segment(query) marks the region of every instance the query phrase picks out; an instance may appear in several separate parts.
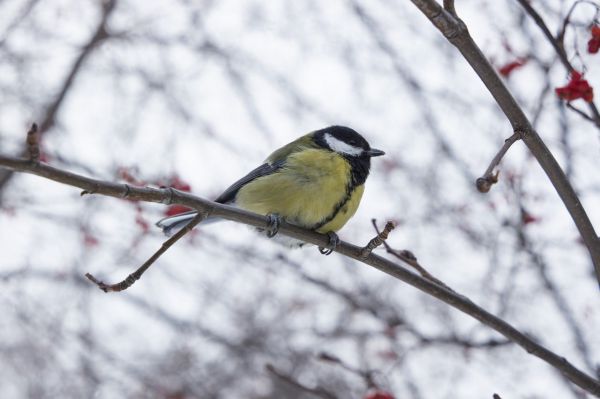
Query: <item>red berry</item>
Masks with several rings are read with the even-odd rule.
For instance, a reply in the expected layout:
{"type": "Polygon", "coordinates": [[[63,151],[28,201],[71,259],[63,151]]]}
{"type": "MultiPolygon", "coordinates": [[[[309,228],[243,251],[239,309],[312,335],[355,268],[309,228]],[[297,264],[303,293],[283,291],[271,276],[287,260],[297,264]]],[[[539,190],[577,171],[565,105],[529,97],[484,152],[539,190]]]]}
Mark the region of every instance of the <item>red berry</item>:
{"type": "Polygon", "coordinates": [[[370,393],[366,395],[363,399],[395,399],[393,395],[389,392],[381,391],[378,390],[370,393]]]}
{"type": "Polygon", "coordinates": [[[522,58],[519,59],[511,62],[510,62],[499,68],[499,72],[502,76],[507,77],[511,74],[514,70],[519,68],[526,64],[527,60],[528,59],[522,58]]]}
{"type": "Polygon", "coordinates": [[[577,71],[572,71],[570,80],[566,86],[561,87],[554,89],[559,98],[569,101],[581,98],[587,102],[591,102],[593,99],[593,88],[589,84],[587,80],[583,79],[583,75],[577,71]]]}

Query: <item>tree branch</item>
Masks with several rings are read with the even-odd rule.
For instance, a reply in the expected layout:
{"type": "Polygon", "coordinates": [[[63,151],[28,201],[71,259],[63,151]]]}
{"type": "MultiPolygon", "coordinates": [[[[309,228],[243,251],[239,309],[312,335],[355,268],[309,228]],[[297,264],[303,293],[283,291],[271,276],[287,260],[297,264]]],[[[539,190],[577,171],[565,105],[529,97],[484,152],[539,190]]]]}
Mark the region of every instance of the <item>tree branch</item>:
{"type": "Polygon", "coordinates": [[[40,155],[40,151],[39,144],[40,139],[37,125],[34,122],[31,127],[27,133],[27,137],[26,141],[27,145],[27,149],[29,156],[30,160],[35,163],[39,162],[40,155]]]}
{"type": "MultiPolygon", "coordinates": [[[[572,12],[577,3],[574,4],[564,21],[562,28],[558,36],[560,40],[551,33],[543,18],[541,16],[532,6],[528,0],[517,0],[517,1],[534,21],[542,31],[542,32],[554,49],[566,70],[570,73],[575,70],[568,58],[562,41],[572,12]]],[[[593,116],[586,119],[590,120],[598,128],[600,128],[600,113],[594,102],[589,102],[588,106],[593,116]]]]}
{"type": "Polygon", "coordinates": [[[91,273],[86,273],[85,276],[91,281],[96,284],[99,288],[105,292],[119,292],[125,290],[135,283],[152,264],[165,252],[181,238],[189,232],[199,223],[205,218],[205,214],[199,213],[192,220],[175,234],[162,244],[160,248],[141,266],[133,273],[119,283],[111,284],[107,284],[98,280],[91,273]]]}
{"type": "Polygon", "coordinates": [[[375,370],[369,369],[364,370],[364,369],[353,367],[347,364],[338,357],[329,353],[325,352],[321,352],[317,356],[319,360],[340,366],[343,369],[357,375],[363,379],[368,388],[374,388],[378,389],[379,387],[374,378],[375,370]]]}
{"type": "Polygon", "coordinates": [[[392,222],[387,222],[382,232],[377,231],[377,236],[370,240],[367,245],[363,247],[360,254],[362,258],[366,258],[374,249],[383,244],[384,244],[387,239],[389,234],[395,227],[392,222]]]}
{"type": "MultiPolygon", "coordinates": [[[[455,292],[451,288],[428,272],[423,266],[421,266],[416,257],[411,251],[407,250],[397,250],[393,248],[384,240],[383,244],[386,249],[386,252],[392,255],[413,268],[424,278],[449,290],[455,292]]],[[[374,228],[378,235],[381,234],[377,226],[376,219],[372,219],[371,221],[374,228]]]]}
{"type": "Polygon", "coordinates": [[[455,9],[454,0],[444,0],[443,2],[443,6],[446,11],[455,16],[457,16],[456,10],[455,9]]]}
{"type": "Polygon", "coordinates": [[[337,396],[326,390],[320,387],[312,388],[302,384],[290,376],[283,373],[277,370],[274,366],[270,364],[266,364],[265,369],[275,376],[298,389],[298,390],[306,392],[324,399],[337,399],[337,396]]]}
{"type": "MultiPolygon", "coordinates": [[[[549,350],[521,332],[505,321],[484,310],[465,297],[446,287],[419,276],[398,264],[372,253],[365,258],[361,256],[362,248],[343,241],[334,250],[341,254],[371,266],[400,280],[432,296],[469,315],[495,330],[520,346],[530,353],[554,367],[575,384],[589,392],[600,397],[600,382],[575,367],[564,358],[549,350]]],[[[213,202],[175,189],[159,189],[147,187],[137,187],[89,178],[41,163],[35,163],[30,160],[0,155],[0,167],[36,175],[82,189],[82,194],[96,194],[142,201],[168,204],[177,203],[197,210],[206,217],[213,216],[261,228],[267,228],[269,221],[267,217],[230,206],[213,202]]],[[[280,224],[279,233],[319,246],[328,246],[329,236],[289,224],[284,221],[280,224]]]]}
{"type": "Polygon", "coordinates": [[[519,134],[548,177],[571,216],[590,254],[595,270],[597,280],[600,286],[600,240],[583,206],[560,166],[544,142],[534,129],[527,117],[485,56],[471,37],[465,24],[459,19],[443,9],[435,0],[411,0],[421,11],[460,52],[478,75],[498,104],[511,124],[514,132],[519,134]]]}
{"type": "Polygon", "coordinates": [[[579,109],[574,106],[569,102],[566,102],[566,107],[572,110],[585,119],[592,122],[595,122],[594,119],[583,111],[579,109]]]}
{"type": "Polygon", "coordinates": [[[512,136],[505,140],[504,144],[501,148],[497,154],[492,160],[482,177],[478,178],[476,181],[476,186],[479,192],[486,193],[490,190],[492,185],[498,182],[498,172],[495,174],[493,174],[493,170],[500,162],[512,144],[520,138],[518,133],[514,133],[512,136]]]}

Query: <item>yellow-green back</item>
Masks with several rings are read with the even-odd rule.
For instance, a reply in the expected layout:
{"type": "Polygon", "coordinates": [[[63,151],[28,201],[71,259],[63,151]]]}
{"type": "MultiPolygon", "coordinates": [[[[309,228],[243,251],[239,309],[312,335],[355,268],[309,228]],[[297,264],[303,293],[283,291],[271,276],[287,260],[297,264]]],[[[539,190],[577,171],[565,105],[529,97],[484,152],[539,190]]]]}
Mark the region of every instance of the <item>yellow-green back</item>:
{"type": "Polygon", "coordinates": [[[271,163],[276,162],[280,160],[286,159],[289,155],[302,149],[312,148],[317,149],[321,148],[312,140],[313,133],[309,133],[293,141],[273,152],[266,160],[267,162],[271,163]]]}

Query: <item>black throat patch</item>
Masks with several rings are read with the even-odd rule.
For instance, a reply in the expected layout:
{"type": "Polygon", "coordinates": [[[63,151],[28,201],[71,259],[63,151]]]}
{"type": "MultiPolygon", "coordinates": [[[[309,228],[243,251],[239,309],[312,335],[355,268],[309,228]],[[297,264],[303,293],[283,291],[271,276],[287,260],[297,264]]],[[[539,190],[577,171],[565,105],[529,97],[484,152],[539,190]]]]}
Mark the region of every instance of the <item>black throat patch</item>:
{"type": "Polygon", "coordinates": [[[351,167],[351,180],[350,184],[351,186],[348,191],[352,191],[356,187],[365,183],[370,171],[370,157],[366,156],[356,157],[348,156],[343,157],[348,161],[351,167]]]}

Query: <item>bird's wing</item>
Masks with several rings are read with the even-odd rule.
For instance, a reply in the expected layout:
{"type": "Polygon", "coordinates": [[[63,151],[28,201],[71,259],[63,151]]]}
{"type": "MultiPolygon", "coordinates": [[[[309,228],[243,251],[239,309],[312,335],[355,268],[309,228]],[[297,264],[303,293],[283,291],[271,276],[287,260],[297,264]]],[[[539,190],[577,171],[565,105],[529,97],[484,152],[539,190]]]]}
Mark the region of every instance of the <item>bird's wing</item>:
{"type": "Polygon", "coordinates": [[[215,201],[219,203],[227,203],[233,201],[238,191],[245,185],[259,177],[270,175],[280,169],[285,163],[285,159],[281,159],[271,163],[268,162],[258,167],[250,172],[245,176],[234,183],[219,196],[215,201]]]}
{"type": "Polygon", "coordinates": [[[308,148],[319,148],[312,139],[312,132],[280,148],[271,154],[267,159],[264,164],[255,169],[236,182],[221,194],[216,200],[216,202],[223,203],[227,203],[233,201],[239,189],[256,178],[269,175],[280,169],[285,163],[288,156],[293,153],[308,148]]]}

